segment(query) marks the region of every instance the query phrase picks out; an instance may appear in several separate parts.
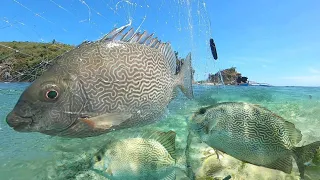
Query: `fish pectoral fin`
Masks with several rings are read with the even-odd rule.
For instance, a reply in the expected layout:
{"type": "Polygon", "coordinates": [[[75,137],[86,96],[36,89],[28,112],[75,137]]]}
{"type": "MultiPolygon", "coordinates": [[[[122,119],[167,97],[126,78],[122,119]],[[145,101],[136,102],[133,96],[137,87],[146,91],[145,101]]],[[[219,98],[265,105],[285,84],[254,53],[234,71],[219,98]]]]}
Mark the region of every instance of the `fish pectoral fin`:
{"type": "Polygon", "coordinates": [[[109,180],[113,180],[114,178],[110,175],[107,173],[106,172],[95,169],[91,169],[92,171],[99,175],[108,179],[109,180]]]}
{"type": "Polygon", "coordinates": [[[112,170],[109,166],[109,168],[107,168],[106,173],[110,175],[111,176],[113,176],[112,170]]]}
{"type": "Polygon", "coordinates": [[[87,118],[80,118],[80,122],[81,121],[85,123],[91,127],[99,129],[109,129],[115,126],[119,125],[129,119],[132,115],[131,113],[107,113],[93,117],[87,118]]]}
{"type": "Polygon", "coordinates": [[[220,163],[220,154],[223,158],[223,152],[213,148],[213,150],[214,150],[218,160],[219,160],[220,163]]]}
{"type": "Polygon", "coordinates": [[[265,167],[273,169],[282,171],[286,173],[290,174],[292,169],[292,157],[290,156],[286,156],[282,157],[278,159],[272,163],[271,164],[263,165],[265,167]]]}

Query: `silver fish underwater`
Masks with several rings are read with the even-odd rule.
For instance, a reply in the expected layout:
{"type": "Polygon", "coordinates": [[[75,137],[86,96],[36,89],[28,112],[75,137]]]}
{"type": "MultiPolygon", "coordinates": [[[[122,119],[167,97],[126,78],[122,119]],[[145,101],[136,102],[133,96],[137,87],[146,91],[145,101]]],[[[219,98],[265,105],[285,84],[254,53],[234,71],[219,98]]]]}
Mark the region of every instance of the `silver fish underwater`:
{"type": "Polygon", "coordinates": [[[105,145],[96,153],[92,159],[92,170],[105,177],[111,180],[151,180],[149,179],[158,180],[162,179],[165,180],[172,180],[176,179],[176,169],[179,167],[176,165],[175,144],[176,133],[174,131],[162,132],[157,131],[149,135],[143,135],[140,137],[130,138],[118,140],[109,140],[110,142],[105,145]]]}
{"type": "Polygon", "coordinates": [[[301,141],[302,135],[300,131],[296,129],[294,124],[285,120],[264,107],[252,104],[239,102],[226,102],[202,108],[194,114],[189,125],[192,131],[199,136],[201,140],[213,148],[230,155],[242,161],[247,162],[252,164],[282,171],[286,173],[291,173],[293,165],[292,160],[294,159],[298,166],[301,178],[304,179],[304,173],[307,163],[314,158],[316,152],[320,145],[320,140],[302,147],[294,146],[301,141]]]}
{"type": "Polygon", "coordinates": [[[7,124],[15,130],[21,132],[38,132],[54,136],[80,138],[100,135],[115,130],[146,125],[160,120],[168,104],[174,97],[178,88],[189,98],[193,98],[192,83],[191,52],[186,58],[180,72],[176,75],[176,57],[169,43],[163,43],[145,32],[135,34],[133,28],[127,31],[127,26],[113,30],[101,39],[94,42],[85,42],[72,50],[56,58],[52,66],[38,78],[24,91],[13,109],[6,117],[7,124]]]}

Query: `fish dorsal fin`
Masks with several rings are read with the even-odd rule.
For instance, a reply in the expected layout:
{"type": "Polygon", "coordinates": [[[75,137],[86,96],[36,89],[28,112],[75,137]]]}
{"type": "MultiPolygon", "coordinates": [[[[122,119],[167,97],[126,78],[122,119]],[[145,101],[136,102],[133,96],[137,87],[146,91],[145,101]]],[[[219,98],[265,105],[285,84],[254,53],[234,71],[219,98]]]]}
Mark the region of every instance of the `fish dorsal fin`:
{"type": "Polygon", "coordinates": [[[148,46],[153,47],[154,47],[154,45],[158,42],[158,38],[156,37],[154,38],[152,38],[149,43],[148,46]]]}
{"type": "MultiPolygon", "coordinates": [[[[123,37],[121,38],[126,37],[122,35],[122,32],[129,26],[122,26],[124,27],[116,28],[115,28],[104,36],[100,41],[104,41],[115,40],[117,38],[121,37],[123,37]],[[122,36],[119,36],[120,35],[122,36]]],[[[126,36],[129,32],[125,34],[126,36]]]]}
{"type": "Polygon", "coordinates": [[[134,35],[134,30],[132,27],[127,33],[122,36],[121,41],[128,41],[128,40],[132,35],[133,33],[134,35]]]}
{"type": "Polygon", "coordinates": [[[301,141],[302,137],[301,131],[297,129],[296,128],[294,124],[290,122],[286,121],[284,121],[284,127],[286,131],[288,134],[290,141],[293,144],[291,145],[295,145],[297,144],[301,141]]]}
{"type": "Polygon", "coordinates": [[[272,113],[273,115],[274,113],[272,111],[265,107],[261,105],[257,104],[251,104],[254,106],[261,109],[272,113]]]}
{"type": "Polygon", "coordinates": [[[171,47],[170,43],[166,42],[161,42],[157,37],[153,37],[153,33],[149,35],[148,35],[147,31],[141,32],[143,33],[136,32],[135,33],[133,28],[131,28],[126,32],[125,32],[127,28],[128,30],[129,25],[114,29],[108,33],[100,40],[98,41],[102,42],[119,41],[132,43],[136,43],[147,46],[152,48],[157,49],[163,54],[165,60],[169,62],[169,64],[171,72],[175,74],[176,70],[176,57],[174,52],[171,47]]]}
{"type": "Polygon", "coordinates": [[[152,135],[148,134],[144,134],[144,138],[151,139],[152,139],[159,142],[168,152],[174,160],[176,158],[175,151],[175,143],[176,133],[173,131],[163,132],[159,131],[155,131],[150,134],[152,135]]]}
{"type": "Polygon", "coordinates": [[[149,36],[144,39],[144,41],[140,42],[146,45],[150,43],[153,38],[151,37],[155,34],[153,33],[149,35],[149,36]]]}
{"type": "Polygon", "coordinates": [[[167,131],[169,132],[165,132],[161,133],[156,140],[165,147],[165,148],[174,160],[175,158],[176,160],[175,147],[175,143],[176,133],[173,131],[167,131]]]}
{"type": "Polygon", "coordinates": [[[176,61],[177,61],[174,51],[173,51],[170,43],[160,43],[159,47],[158,47],[160,51],[164,56],[165,58],[169,63],[170,68],[172,73],[175,74],[176,72],[176,61]]]}

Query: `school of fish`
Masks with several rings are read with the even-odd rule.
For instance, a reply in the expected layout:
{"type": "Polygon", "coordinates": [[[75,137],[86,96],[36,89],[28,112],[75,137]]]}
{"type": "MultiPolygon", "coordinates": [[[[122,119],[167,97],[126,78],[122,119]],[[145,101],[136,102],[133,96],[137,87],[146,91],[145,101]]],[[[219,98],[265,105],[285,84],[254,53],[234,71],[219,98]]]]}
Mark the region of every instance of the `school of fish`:
{"type": "MultiPolygon", "coordinates": [[[[169,103],[174,99],[179,88],[188,98],[193,99],[192,80],[191,52],[185,59],[180,71],[176,74],[176,63],[177,59],[169,43],[164,43],[146,32],[137,33],[125,26],[113,30],[101,39],[94,42],[85,42],[55,59],[53,65],[38,78],[24,91],[13,109],[6,117],[7,124],[15,130],[21,132],[38,132],[49,135],[76,138],[82,138],[101,135],[122,129],[139,127],[154,123],[161,120],[169,103]]],[[[304,178],[305,168],[310,161],[315,158],[315,153],[319,150],[320,140],[301,147],[295,146],[302,140],[302,134],[294,125],[262,106],[243,102],[224,102],[201,108],[194,114],[188,124],[189,131],[200,137],[203,142],[215,149],[248,163],[282,171],[291,174],[293,159],[298,166],[301,179],[304,178]]],[[[136,179],[175,180],[177,169],[183,169],[177,163],[175,143],[176,135],[174,131],[162,132],[156,131],[151,134],[146,134],[139,137],[131,137],[119,140],[111,140],[102,146],[92,158],[92,170],[108,179],[115,180],[136,179]]],[[[231,179],[230,175],[224,179],[231,179]]]]}

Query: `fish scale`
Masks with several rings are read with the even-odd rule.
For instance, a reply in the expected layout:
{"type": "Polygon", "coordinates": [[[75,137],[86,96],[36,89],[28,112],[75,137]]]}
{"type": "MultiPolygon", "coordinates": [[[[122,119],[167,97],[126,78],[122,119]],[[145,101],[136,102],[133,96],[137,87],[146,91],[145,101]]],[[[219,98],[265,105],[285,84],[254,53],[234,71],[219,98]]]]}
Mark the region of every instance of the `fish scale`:
{"type": "MultiPolygon", "coordinates": [[[[126,93],[125,89],[130,82],[131,77],[135,77],[136,75],[135,73],[129,74],[130,71],[123,71],[123,74],[119,74],[121,73],[119,66],[119,64],[125,64],[128,69],[131,69],[132,65],[140,63],[140,65],[144,65],[139,62],[149,63],[148,59],[146,62],[144,58],[141,58],[140,62],[134,61],[136,63],[128,64],[122,59],[118,57],[118,59],[107,59],[113,62],[117,62],[111,66],[106,76],[113,78],[118,80],[108,79],[113,84],[114,88],[107,88],[113,91],[109,92],[115,97],[119,97],[117,94],[126,93]],[[122,76],[125,79],[121,79],[122,76]]],[[[153,80],[155,78],[146,72],[145,74],[148,79],[143,79],[146,81],[142,81],[140,86],[136,86],[132,85],[133,91],[138,92],[137,96],[143,96],[144,89],[151,89],[153,86],[152,91],[156,92],[158,91],[162,91],[163,84],[167,84],[167,82],[173,82],[173,78],[170,78],[170,76],[162,76],[162,80],[158,86],[153,80]]],[[[162,73],[159,73],[159,69],[166,69],[163,59],[159,59],[161,60],[157,63],[152,60],[150,60],[151,67],[150,65],[146,67],[141,66],[141,69],[138,68],[136,72],[140,72],[144,68],[148,69],[153,72],[154,76],[161,77],[162,73]]],[[[108,91],[99,91],[99,87],[93,87],[88,84],[89,87],[84,90],[90,90],[92,91],[90,99],[96,99],[98,95],[98,98],[105,96],[108,91]],[[95,94],[95,90],[97,92],[101,92],[101,94],[95,94]]],[[[108,110],[113,109],[107,106],[111,103],[101,101],[99,102],[95,102],[93,105],[97,107],[101,104],[107,104],[103,107],[108,110]]],[[[105,66],[103,63],[99,64],[100,63],[94,63],[97,67],[101,67],[105,66]]],[[[99,78],[100,77],[92,77],[91,75],[90,79],[103,79],[103,77],[99,78]]],[[[103,84],[102,82],[100,87],[105,87],[110,83],[103,84]]],[[[88,67],[83,67],[83,69],[80,69],[80,72],[87,72],[84,70],[88,67]]],[[[93,111],[99,111],[100,109],[92,107],[93,111]]],[[[163,95],[167,97],[170,92],[167,92],[163,95]]],[[[96,57],[93,59],[100,59],[104,57],[96,57]]],[[[131,51],[127,53],[132,56],[131,51]]],[[[124,104],[125,100],[119,103],[124,104]]],[[[78,78],[82,78],[80,73],[78,78]]],[[[92,84],[95,84],[95,81],[92,81],[92,84]]],[[[115,100],[116,99],[111,99],[111,102],[115,100]]],[[[173,85],[169,83],[169,87],[173,85]]],[[[129,44],[126,48],[132,45],[129,44]]],[[[95,69],[94,67],[89,69],[95,69]]],[[[136,47],[131,47],[134,49],[136,47]]],[[[108,50],[110,49],[105,49],[108,50]]]]}

